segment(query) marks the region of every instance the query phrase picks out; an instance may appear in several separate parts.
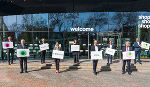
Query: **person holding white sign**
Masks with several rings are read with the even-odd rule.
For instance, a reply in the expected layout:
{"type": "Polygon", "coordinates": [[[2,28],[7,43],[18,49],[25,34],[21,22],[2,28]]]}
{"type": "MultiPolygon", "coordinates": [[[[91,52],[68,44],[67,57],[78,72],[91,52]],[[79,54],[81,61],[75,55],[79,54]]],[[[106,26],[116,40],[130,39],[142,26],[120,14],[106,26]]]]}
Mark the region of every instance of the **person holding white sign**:
{"type": "MultiPolygon", "coordinates": [[[[60,73],[59,70],[59,65],[60,59],[55,58],[56,71],[56,74],[60,73]]],[[[58,42],[57,41],[53,50],[56,50],[61,51],[61,47],[60,47],[58,42]]]]}
{"type": "MultiPolygon", "coordinates": [[[[108,54],[107,55],[107,65],[112,64],[112,55],[108,54]],[[110,61],[109,62],[109,60],[110,60],[110,61]]],[[[113,46],[111,39],[109,42],[109,46],[108,44],[107,48],[114,49],[115,48],[114,45],[113,46]]]]}
{"type": "MultiPolygon", "coordinates": [[[[94,46],[91,46],[91,51],[100,51],[101,49],[101,47],[97,45],[97,42],[99,41],[95,40],[94,41],[94,46]]],[[[93,60],[93,71],[94,75],[97,75],[96,69],[98,61],[99,60],[93,60]]]]}
{"type": "Polygon", "coordinates": [[[142,64],[140,59],[141,47],[141,43],[138,38],[136,38],[136,42],[134,42],[135,53],[135,57],[134,64],[136,64],[136,58],[138,55],[138,61],[141,65],[142,64]]]}
{"type": "MultiPolygon", "coordinates": [[[[19,57],[20,65],[21,72],[19,73],[23,73],[24,70],[26,74],[27,72],[28,74],[27,70],[27,57],[19,57]],[[24,64],[24,69],[23,66],[23,62],[24,64]]],[[[17,49],[28,49],[27,45],[26,47],[25,44],[25,40],[23,39],[21,39],[21,44],[17,46],[17,49]]]]}
{"type": "MultiPolygon", "coordinates": [[[[8,63],[9,65],[13,64],[13,59],[14,59],[14,49],[13,48],[7,48],[7,60],[8,60],[8,63]],[[11,59],[10,59],[10,54],[11,54],[11,59]],[[11,61],[10,60],[11,60],[11,61]]],[[[8,37],[8,42],[14,42],[12,41],[12,37],[10,36],[8,37]]]]}
{"type": "MultiPolygon", "coordinates": [[[[123,62],[122,70],[122,74],[125,74],[125,70],[126,62],[128,66],[127,67],[127,71],[130,76],[131,74],[131,65],[130,67],[131,63],[131,59],[124,60],[124,58],[122,62],[123,62]]],[[[130,47],[130,42],[128,41],[126,41],[126,47],[125,45],[122,49],[122,52],[131,51],[132,51],[132,47],[130,47]]]]}
{"type": "MultiPolygon", "coordinates": [[[[74,58],[74,63],[78,63],[79,61],[79,51],[73,51],[72,54],[74,58]]],[[[74,40],[74,44],[72,45],[78,45],[77,42],[77,40],[74,40]]]]}
{"type": "MultiPolygon", "coordinates": [[[[41,64],[45,63],[45,60],[46,50],[42,50],[41,53],[41,64]]],[[[42,42],[41,45],[44,44],[45,44],[45,40],[46,39],[42,38],[42,42]]]]}

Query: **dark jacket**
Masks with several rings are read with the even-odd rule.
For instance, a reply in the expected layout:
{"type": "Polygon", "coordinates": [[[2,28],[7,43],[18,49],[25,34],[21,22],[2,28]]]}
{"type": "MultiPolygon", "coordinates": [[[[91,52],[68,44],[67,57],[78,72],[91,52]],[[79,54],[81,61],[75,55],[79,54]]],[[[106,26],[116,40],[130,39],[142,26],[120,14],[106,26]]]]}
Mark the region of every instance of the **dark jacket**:
{"type": "MultiPolygon", "coordinates": [[[[141,51],[141,47],[139,46],[137,42],[134,42],[134,45],[135,51],[141,51]]],[[[141,44],[141,42],[138,43],[141,44]]]]}
{"type": "MultiPolygon", "coordinates": [[[[91,46],[90,52],[91,51],[95,51],[95,46],[91,46]]],[[[97,45],[98,47],[98,51],[102,50],[101,49],[101,46],[97,45]]]]}
{"type": "MultiPolygon", "coordinates": [[[[113,43],[112,45],[112,49],[115,49],[115,47],[113,43]]],[[[108,44],[107,47],[110,48],[110,44],[108,44]]]]}

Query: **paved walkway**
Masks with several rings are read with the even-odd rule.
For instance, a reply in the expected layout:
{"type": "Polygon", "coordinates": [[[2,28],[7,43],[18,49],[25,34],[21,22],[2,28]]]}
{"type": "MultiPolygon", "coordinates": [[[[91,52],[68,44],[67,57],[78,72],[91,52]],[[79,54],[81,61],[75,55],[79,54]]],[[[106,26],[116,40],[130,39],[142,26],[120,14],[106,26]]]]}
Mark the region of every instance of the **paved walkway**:
{"type": "Polygon", "coordinates": [[[61,61],[61,65],[60,74],[56,74],[54,69],[55,69],[55,65],[53,60],[46,60],[46,64],[40,64],[40,60],[28,60],[28,73],[24,73],[20,74],[19,71],[20,71],[19,66],[19,62],[17,61],[15,61],[15,63],[9,66],[8,64],[7,66],[7,62],[1,61],[0,64],[0,87],[149,87],[150,83],[149,84],[150,80],[150,59],[143,59],[143,63],[142,65],[138,64],[136,64],[136,66],[138,70],[137,72],[133,72],[132,75],[128,75],[127,73],[123,75],[121,73],[121,67],[122,65],[121,60],[113,60],[114,62],[111,66],[111,70],[113,71],[102,71],[100,70],[101,66],[105,66],[106,64],[106,60],[100,60],[97,68],[98,74],[97,76],[93,75],[92,70],[92,62],[89,60],[82,59],[78,66],[75,68],[69,69],[69,67],[74,65],[73,62],[73,60],[67,60],[61,61]],[[47,64],[54,68],[49,69],[42,69],[40,68],[46,65],[47,64]]]}

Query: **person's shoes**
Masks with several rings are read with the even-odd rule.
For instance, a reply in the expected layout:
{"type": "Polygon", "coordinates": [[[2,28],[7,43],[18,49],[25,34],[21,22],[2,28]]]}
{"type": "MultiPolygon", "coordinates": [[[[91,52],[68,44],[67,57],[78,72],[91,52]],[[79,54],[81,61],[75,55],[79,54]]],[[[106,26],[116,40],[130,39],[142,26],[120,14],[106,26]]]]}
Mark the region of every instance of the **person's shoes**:
{"type": "Polygon", "coordinates": [[[129,75],[131,75],[131,72],[128,72],[129,75]]]}
{"type": "Polygon", "coordinates": [[[25,73],[28,73],[28,71],[25,71],[25,73]]]}
{"type": "Polygon", "coordinates": [[[125,74],[125,72],[122,72],[122,74],[125,74]]]}
{"type": "Polygon", "coordinates": [[[24,72],[19,72],[22,73],[24,72]]]}
{"type": "Polygon", "coordinates": [[[140,62],[138,63],[142,65],[142,63],[140,62]]]}
{"type": "Polygon", "coordinates": [[[56,74],[59,74],[59,72],[56,72],[56,74]]]}
{"type": "Polygon", "coordinates": [[[93,72],[95,76],[96,74],[97,76],[97,72],[93,72]]]}

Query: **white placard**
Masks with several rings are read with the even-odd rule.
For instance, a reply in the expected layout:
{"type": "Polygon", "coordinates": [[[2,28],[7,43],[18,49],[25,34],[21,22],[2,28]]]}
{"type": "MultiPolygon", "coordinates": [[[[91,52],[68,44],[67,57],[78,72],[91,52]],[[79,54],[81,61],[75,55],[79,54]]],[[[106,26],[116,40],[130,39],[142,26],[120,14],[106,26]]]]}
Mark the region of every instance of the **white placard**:
{"type": "Polygon", "coordinates": [[[45,44],[43,44],[39,45],[40,49],[40,51],[46,50],[49,49],[49,44],[47,43],[45,44]]]}
{"type": "Polygon", "coordinates": [[[17,57],[29,57],[30,56],[29,53],[29,49],[17,49],[17,57]]]}
{"type": "Polygon", "coordinates": [[[116,50],[115,49],[107,48],[106,49],[105,53],[110,55],[114,56],[116,50]]]}
{"type": "Polygon", "coordinates": [[[71,45],[71,51],[80,51],[80,45],[71,45]]]}
{"type": "Polygon", "coordinates": [[[149,43],[143,42],[141,44],[141,48],[146,49],[150,50],[149,49],[149,43]]]}
{"type": "Polygon", "coordinates": [[[102,51],[91,51],[91,60],[96,60],[103,59],[102,56],[102,51]]]}
{"type": "Polygon", "coordinates": [[[52,54],[52,58],[63,59],[64,57],[64,51],[53,50],[52,54]]]}
{"type": "Polygon", "coordinates": [[[5,49],[9,48],[13,48],[13,42],[2,42],[3,48],[5,49]]]}
{"type": "Polygon", "coordinates": [[[122,52],[123,54],[123,60],[131,59],[135,59],[135,51],[125,51],[127,52],[122,52]]]}

